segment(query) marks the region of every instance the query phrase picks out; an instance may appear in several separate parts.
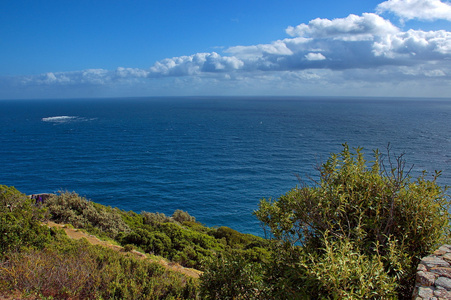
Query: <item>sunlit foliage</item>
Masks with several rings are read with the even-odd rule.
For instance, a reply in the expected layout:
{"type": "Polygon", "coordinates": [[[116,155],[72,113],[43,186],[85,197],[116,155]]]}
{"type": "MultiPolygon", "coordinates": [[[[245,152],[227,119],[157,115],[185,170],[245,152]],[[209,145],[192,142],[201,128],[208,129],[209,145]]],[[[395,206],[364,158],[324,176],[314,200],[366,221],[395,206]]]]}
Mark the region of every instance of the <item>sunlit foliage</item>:
{"type": "Polygon", "coordinates": [[[389,152],[384,158],[378,151],[374,151],[373,160],[369,166],[360,148],[351,151],[345,144],[343,152],[332,155],[319,169],[321,179],[312,186],[302,185],[293,189],[276,200],[262,200],[256,215],[270,230],[274,239],[279,241],[278,253],[290,260],[280,259],[281,268],[286,269],[285,276],[291,281],[306,286],[316,287],[316,293],[325,297],[341,297],[345,294],[358,298],[382,297],[396,292],[399,297],[410,298],[417,265],[421,257],[428,254],[449,238],[449,198],[444,189],[437,185],[436,180],[440,173],[436,172],[429,181],[426,177],[426,173],[415,179],[411,178],[402,156],[392,157],[389,152]],[[303,250],[292,259],[300,246],[303,250]],[[364,276],[358,280],[353,280],[357,275],[364,276]]]}

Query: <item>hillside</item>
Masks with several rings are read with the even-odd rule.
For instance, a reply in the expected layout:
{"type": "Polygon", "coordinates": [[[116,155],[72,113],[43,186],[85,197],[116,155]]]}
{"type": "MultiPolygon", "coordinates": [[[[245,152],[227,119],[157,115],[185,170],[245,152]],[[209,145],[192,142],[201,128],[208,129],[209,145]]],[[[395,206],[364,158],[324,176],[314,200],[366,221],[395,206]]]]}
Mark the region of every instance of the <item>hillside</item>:
{"type": "Polygon", "coordinates": [[[48,297],[55,299],[199,299],[199,279],[209,262],[220,256],[233,253],[256,262],[261,262],[269,256],[268,241],[255,236],[241,233],[226,227],[208,228],[199,223],[188,213],[178,210],[170,217],[160,213],[143,212],[139,214],[104,206],[81,197],[75,193],[63,192],[39,198],[26,196],[12,187],[0,186],[0,248],[2,254],[0,258],[0,294],[6,297],[33,299],[42,299],[48,297]]]}
{"type": "Polygon", "coordinates": [[[450,196],[436,183],[441,172],[435,172],[428,180],[426,171],[416,179],[411,177],[402,156],[390,157],[388,165],[383,165],[383,159],[378,151],[373,151],[374,159],[369,167],[360,148],[351,150],[345,143],[343,151],[333,155],[320,169],[320,180],[311,186],[303,185],[295,187],[277,199],[262,199],[255,215],[269,230],[272,236],[270,240],[238,232],[228,227],[210,228],[202,225],[186,212],[177,209],[171,217],[160,213],[124,211],[92,202],[74,193],[62,192],[37,201],[21,193],[12,187],[0,186],[0,293],[26,299],[376,299],[411,299],[415,284],[417,268],[422,258],[450,240],[450,196]]]}
{"type": "Polygon", "coordinates": [[[125,254],[132,254],[135,258],[143,260],[149,260],[157,263],[172,271],[178,272],[187,276],[194,278],[198,278],[203,272],[190,268],[186,268],[176,263],[169,262],[162,258],[155,257],[151,257],[141,252],[134,250],[126,251],[124,247],[114,244],[109,241],[102,240],[95,236],[87,233],[83,231],[64,224],[60,224],[50,221],[43,223],[50,228],[62,228],[66,234],[69,238],[77,240],[81,239],[85,239],[92,245],[100,245],[111,249],[119,253],[125,254]]]}

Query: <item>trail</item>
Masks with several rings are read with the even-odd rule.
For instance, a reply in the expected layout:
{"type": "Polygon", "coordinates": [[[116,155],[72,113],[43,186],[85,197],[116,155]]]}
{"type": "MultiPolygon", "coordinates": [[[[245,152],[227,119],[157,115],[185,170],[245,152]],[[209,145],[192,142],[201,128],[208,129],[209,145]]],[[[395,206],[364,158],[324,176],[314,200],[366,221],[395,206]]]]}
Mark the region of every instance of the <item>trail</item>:
{"type": "Polygon", "coordinates": [[[129,253],[135,256],[136,258],[144,260],[146,259],[151,260],[161,265],[170,270],[181,273],[187,276],[195,278],[199,278],[202,273],[201,271],[190,268],[186,268],[177,263],[169,262],[162,259],[160,260],[154,260],[150,258],[145,254],[135,250],[129,252],[125,252],[123,247],[113,244],[107,241],[103,241],[93,235],[84,232],[78,229],[71,228],[63,224],[59,224],[51,221],[44,223],[50,227],[55,227],[63,229],[69,238],[78,240],[84,238],[92,245],[100,245],[111,249],[125,255],[129,253]]]}

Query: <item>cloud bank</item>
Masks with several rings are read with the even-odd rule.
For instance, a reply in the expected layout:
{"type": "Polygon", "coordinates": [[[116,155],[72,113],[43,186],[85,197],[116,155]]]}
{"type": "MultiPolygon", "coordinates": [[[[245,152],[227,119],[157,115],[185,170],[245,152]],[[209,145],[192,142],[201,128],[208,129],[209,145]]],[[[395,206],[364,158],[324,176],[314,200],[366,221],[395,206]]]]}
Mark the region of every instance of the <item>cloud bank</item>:
{"type": "Polygon", "coordinates": [[[446,20],[451,21],[451,5],[447,2],[442,2],[439,0],[390,0],[382,3],[377,6],[377,12],[380,13],[386,12],[390,12],[400,17],[401,19],[405,20],[420,19],[418,20],[432,21],[442,19],[446,20]]]}
{"type": "Polygon", "coordinates": [[[212,52],[163,59],[146,69],[120,67],[115,70],[93,69],[69,72],[55,72],[37,75],[0,78],[0,87],[13,87],[19,90],[24,89],[44,90],[48,88],[61,89],[79,88],[90,89],[140,91],[144,93],[177,94],[189,93],[199,94],[230,93],[230,88],[235,93],[268,93],[273,90],[273,94],[314,93],[315,88],[322,92],[326,86],[331,93],[340,92],[346,94],[346,88],[362,93],[380,90],[381,86],[401,94],[410,91],[434,92],[435,97],[449,91],[451,70],[451,32],[443,30],[427,31],[409,29],[404,31],[382,16],[386,13],[393,14],[403,22],[414,19],[429,21],[441,19],[451,21],[451,4],[437,0],[390,0],[381,3],[375,8],[376,13],[364,13],[360,16],[352,14],[346,17],[329,20],[318,18],[306,23],[288,27],[285,31],[288,37],[265,44],[229,47],[220,54],[212,52]]]}

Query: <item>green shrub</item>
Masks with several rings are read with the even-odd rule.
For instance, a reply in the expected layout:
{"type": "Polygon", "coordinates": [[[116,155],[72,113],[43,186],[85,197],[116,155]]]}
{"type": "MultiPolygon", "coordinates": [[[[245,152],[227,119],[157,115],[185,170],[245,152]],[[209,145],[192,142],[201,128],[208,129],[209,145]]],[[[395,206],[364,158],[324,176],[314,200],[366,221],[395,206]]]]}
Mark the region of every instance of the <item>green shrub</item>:
{"type": "Polygon", "coordinates": [[[396,295],[395,289],[397,288],[396,278],[389,276],[385,270],[382,259],[378,253],[368,256],[362,253],[361,249],[355,246],[353,242],[345,239],[328,241],[326,236],[323,254],[311,253],[301,258],[303,259],[299,264],[298,272],[305,278],[304,284],[304,288],[311,295],[316,295],[321,298],[344,299],[393,299],[396,295]]]}
{"type": "Polygon", "coordinates": [[[263,280],[263,271],[260,265],[256,263],[251,263],[237,253],[226,253],[222,255],[208,260],[206,270],[201,277],[200,292],[203,299],[268,299],[265,295],[265,286],[263,280]]]}
{"type": "Polygon", "coordinates": [[[245,235],[239,232],[228,227],[223,226],[218,228],[217,229],[213,234],[214,237],[218,239],[225,239],[228,245],[244,244],[246,242],[245,235]]]}
{"type": "Polygon", "coordinates": [[[143,218],[143,222],[144,224],[148,224],[154,226],[158,225],[158,224],[171,222],[182,223],[188,222],[189,223],[195,223],[196,221],[195,217],[191,216],[187,212],[177,209],[170,218],[163,213],[152,213],[143,211],[141,214],[143,218]]]}
{"type": "Polygon", "coordinates": [[[53,195],[45,201],[44,205],[48,208],[49,218],[57,222],[72,224],[74,227],[87,229],[89,231],[100,235],[105,234],[110,237],[114,238],[121,232],[129,232],[130,230],[128,225],[123,220],[121,216],[121,212],[116,208],[107,207],[87,200],[73,192],[60,192],[59,194],[53,195]]]}
{"type": "Polygon", "coordinates": [[[141,214],[143,218],[143,222],[144,224],[148,224],[154,226],[158,225],[158,224],[167,222],[171,222],[171,219],[168,217],[163,213],[158,213],[142,212],[141,214]]]}
{"type": "Polygon", "coordinates": [[[158,264],[133,258],[100,246],[92,246],[82,241],[73,241],[62,238],[44,250],[12,253],[7,260],[0,263],[0,282],[4,283],[2,287],[2,292],[13,291],[18,291],[24,294],[35,295],[40,299],[45,298],[56,299],[196,299],[197,289],[198,289],[196,281],[181,274],[170,271],[158,264]]]}
{"type": "Polygon", "coordinates": [[[43,219],[43,209],[35,205],[34,201],[14,188],[0,185],[0,256],[5,254],[9,251],[22,247],[32,246],[37,247],[43,247],[50,240],[50,230],[40,224],[43,219]]]}
{"type": "Polygon", "coordinates": [[[189,222],[196,222],[196,221],[195,217],[191,216],[186,212],[178,209],[173,213],[172,217],[174,220],[180,223],[189,222]]]}
{"type": "Polygon", "coordinates": [[[124,245],[123,250],[126,252],[130,252],[134,250],[135,249],[134,245],[129,244],[125,244],[127,245],[124,245]]]}
{"type": "MultiPolygon", "coordinates": [[[[326,265],[331,262],[323,257],[330,247],[351,247],[357,255],[353,261],[360,271],[383,262],[385,272],[399,283],[398,296],[402,298],[410,298],[414,283],[416,268],[420,258],[434,250],[437,246],[449,239],[449,198],[444,189],[437,185],[436,180],[440,173],[436,172],[430,181],[426,179],[426,172],[413,181],[406,169],[403,156],[393,157],[388,153],[386,164],[378,151],[374,151],[374,159],[369,167],[360,148],[353,152],[346,145],[340,154],[334,154],[319,169],[321,179],[312,187],[304,185],[295,188],[276,200],[262,200],[256,215],[258,219],[268,226],[275,240],[280,241],[280,245],[289,244],[288,249],[295,249],[302,244],[304,256],[317,257],[315,263],[326,265]],[[336,244],[340,241],[347,241],[351,244],[336,244]]],[[[378,281],[372,284],[376,287],[380,279],[380,286],[391,285],[384,277],[375,277],[378,281]]],[[[293,261],[282,261],[280,268],[293,269],[293,261]]],[[[325,268],[323,277],[334,277],[332,269],[325,268]]],[[[297,254],[298,261],[295,265],[304,260],[303,254],[297,254]]],[[[347,256],[341,256],[341,262],[348,260],[347,256]]],[[[358,298],[359,292],[355,291],[354,297],[358,298]]]]}
{"type": "Polygon", "coordinates": [[[122,211],[116,208],[107,207],[87,200],[74,193],[63,192],[49,198],[44,204],[48,209],[48,218],[57,222],[68,223],[77,228],[82,228],[93,234],[113,238],[122,245],[133,245],[145,252],[166,257],[187,267],[193,267],[202,269],[202,262],[205,258],[224,251],[230,251],[225,249],[225,243],[231,248],[243,249],[243,254],[257,261],[267,255],[262,249],[264,240],[251,235],[246,235],[225,227],[218,230],[208,228],[196,222],[196,218],[181,210],[176,210],[171,218],[162,213],[152,213],[144,211],[140,213],[122,211]]]}

